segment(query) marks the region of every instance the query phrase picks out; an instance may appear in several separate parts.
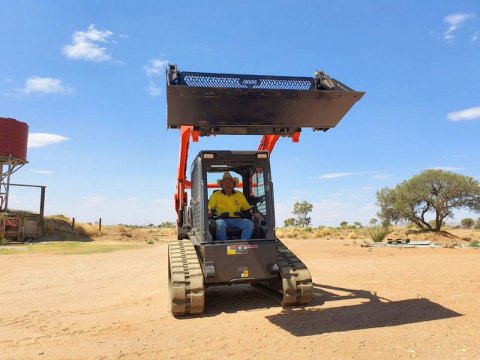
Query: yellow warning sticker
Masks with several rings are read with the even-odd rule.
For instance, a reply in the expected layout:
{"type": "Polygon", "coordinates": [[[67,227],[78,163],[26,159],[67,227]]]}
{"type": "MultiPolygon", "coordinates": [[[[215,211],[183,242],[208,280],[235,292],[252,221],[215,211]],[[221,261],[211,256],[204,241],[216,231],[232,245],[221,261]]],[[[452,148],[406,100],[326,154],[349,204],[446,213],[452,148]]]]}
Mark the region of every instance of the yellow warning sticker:
{"type": "Polygon", "coordinates": [[[249,276],[249,274],[248,269],[245,269],[241,275],[242,278],[245,278],[249,276]]]}
{"type": "Polygon", "coordinates": [[[254,246],[250,245],[230,245],[232,246],[227,246],[227,255],[232,255],[247,254],[249,248],[256,248],[259,246],[257,245],[254,246]]]}

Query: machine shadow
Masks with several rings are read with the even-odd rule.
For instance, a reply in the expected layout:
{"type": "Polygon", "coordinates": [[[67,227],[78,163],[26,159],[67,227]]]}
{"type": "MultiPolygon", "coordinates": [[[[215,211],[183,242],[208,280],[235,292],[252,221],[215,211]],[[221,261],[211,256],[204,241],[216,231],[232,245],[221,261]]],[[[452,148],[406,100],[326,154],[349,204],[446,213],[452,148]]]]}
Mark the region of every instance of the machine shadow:
{"type": "Polygon", "coordinates": [[[342,288],[326,285],[314,284],[314,299],[308,308],[290,308],[284,309],[278,314],[265,317],[272,323],[296,336],[307,336],[328,333],[384,327],[388,327],[456,317],[463,315],[444,307],[425,298],[411,299],[396,301],[391,301],[377,296],[368,291],[342,288]],[[366,300],[359,304],[331,307],[323,309],[318,307],[329,302],[351,301],[366,300]]]}
{"type": "MultiPolygon", "coordinates": [[[[281,296],[273,291],[266,289],[261,291],[256,287],[245,284],[246,285],[224,286],[217,286],[207,289],[205,295],[205,305],[204,312],[200,315],[192,315],[195,317],[206,317],[215,316],[222,313],[234,313],[244,311],[254,311],[269,308],[279,307],[281,302],[281,296]]],[[[189,318],[188,314],[187,316],[181,318],[189,318]]]]}

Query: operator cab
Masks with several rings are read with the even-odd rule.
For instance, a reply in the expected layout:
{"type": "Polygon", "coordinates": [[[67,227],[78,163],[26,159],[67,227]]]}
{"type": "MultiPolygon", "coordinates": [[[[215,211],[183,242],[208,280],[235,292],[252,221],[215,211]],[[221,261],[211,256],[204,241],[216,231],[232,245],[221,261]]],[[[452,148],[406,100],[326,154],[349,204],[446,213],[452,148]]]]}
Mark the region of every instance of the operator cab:
{"type": "MultiPolygon", "coordinates": [[[[274,223],[273,186],[270,175],[269,154],[265,151],[202,151],[197,156],[192,164],[191,189],[191,200],[189,208],[189,221],[191,225],[191,235],[195,236],[200,243],[216,241],[215,234],[216,216],[222,216],[218,213],[212,218],[208,218],[208,201],[215,191],[222,191],[217,181],[222,178],[223,174],[227,171],[234,177],[240,179],[234,190],[243,193],[247,201],[252,207],[253,212],[244,212],[236,215],[250,219],[254,222],[254,231],[251,240],[275,240],[274,223]]],[[[240,240],[240,230],[233,228],[227,231],[228,240],[240,240]]]]}
{"type": "MultiPolygon", "coordinates": [[[[207,186],[208,200],[214,192],[222,191],[218,181],[227,170],[234,178],[240,179],[234,191],[243,193],[248,202],[251,206],[252,211],[246,211],[236,214],[238,217],[252,220],[254,224],[254,231],[252,235],[252,239],[265,239],[267,208],[265,192],[265,187],[264,172],[261,165],[256,165],[230,166],[222,164],[220,165],[213,164],[207,167],[207,186]]],[[[217,218],[222,217],[222,214],[214,214],[209,221],[209,231],[214,241],[216,241],[215,234],[217,218]]],[[[227,228],[227,236],[229,240],[236,240],[241,238],[241,230],[237,228],[227,228]]]]}

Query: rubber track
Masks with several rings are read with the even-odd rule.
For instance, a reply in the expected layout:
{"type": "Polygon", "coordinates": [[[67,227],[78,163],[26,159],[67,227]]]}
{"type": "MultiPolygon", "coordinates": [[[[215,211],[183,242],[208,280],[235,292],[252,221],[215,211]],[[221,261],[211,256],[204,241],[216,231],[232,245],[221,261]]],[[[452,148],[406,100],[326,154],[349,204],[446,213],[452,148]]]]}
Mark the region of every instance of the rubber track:
{"type": "Polygon", "coordinates": [[[204,290],[204,279],[200,264],[193,244],[188,240],[170,241],[168,245],[169,267],[169,276],[171,303],[171,310],[173,315],[199,314],[203,312],[205,299],[204,290]]]}
{"type": "Polygon", "coordinates": [[[277,245],[277,259],[280,271],[281,285],[281,292],[283,295],[282,306],[302,305],[310,303],[312,299],[312,294],[313,288],[311,275],[305,264],[292,253],[282,242],[277,245]]]}

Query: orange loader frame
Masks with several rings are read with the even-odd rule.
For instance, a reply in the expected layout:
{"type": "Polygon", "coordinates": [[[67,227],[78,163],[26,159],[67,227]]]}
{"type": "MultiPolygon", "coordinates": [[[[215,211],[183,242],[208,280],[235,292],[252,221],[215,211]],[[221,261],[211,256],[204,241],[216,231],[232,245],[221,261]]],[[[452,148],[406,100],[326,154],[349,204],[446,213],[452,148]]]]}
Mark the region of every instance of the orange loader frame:
{"type": "MultiPolygon", "coordinates": [[[[186,173],[190,140],[192,137],[193,142],[197,142],[200,136],[200,131],[195,130],[193,126],[180,126],[180,140],[179,157],[177,171],[177,179],[176,192],[174,196],[175,210],[177,214],[177,225],[182,226],[182,214],[188,203],[188,195],[186,190],[191,188],[191,182],[187,180],[186,173]]],[[[257,150],[261,151],[264,150],[272,152],[280,136],[281,135],[263,135],[263,136],[257,150]]],[[[296,131],[291,135],[292,142],[296,143],[299,142],[300,135],[300,131],[296,131]]],[[[216,184],[211,186],[208,187],[216,187],[216,184]]]]}

